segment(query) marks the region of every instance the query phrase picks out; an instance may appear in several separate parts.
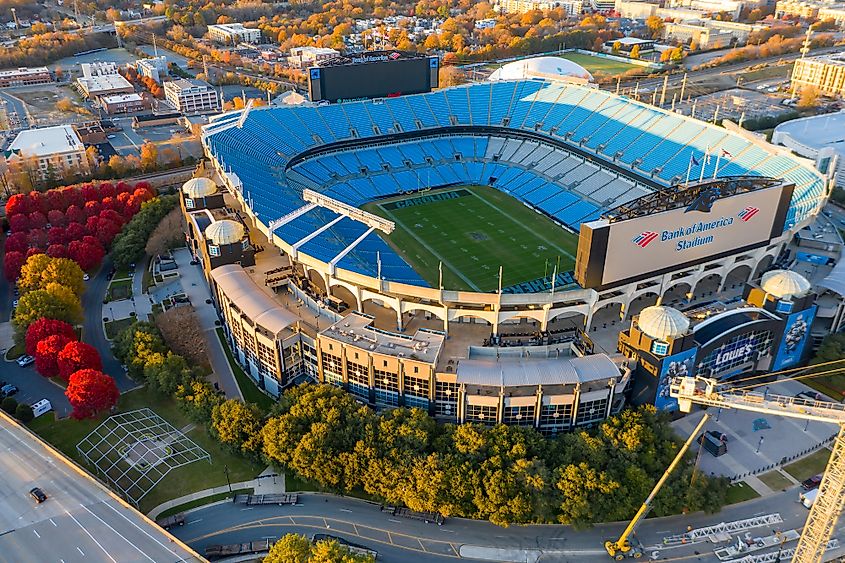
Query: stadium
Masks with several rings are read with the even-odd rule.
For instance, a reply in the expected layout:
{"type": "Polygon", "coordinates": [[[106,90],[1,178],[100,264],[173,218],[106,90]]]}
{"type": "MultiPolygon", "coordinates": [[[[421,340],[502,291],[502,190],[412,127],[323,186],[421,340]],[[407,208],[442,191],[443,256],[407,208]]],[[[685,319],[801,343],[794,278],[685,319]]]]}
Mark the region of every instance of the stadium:
{"type": "MultiPolygon", "coordinates": [[[[326,104],[247,109],[221,115],[204,128],[202,144],[220,182],[239,203],[250,229],[257,229],[293,263],[299,298],[329,305],[340,302],[356,312],[321,333],[346,350],[367,332],[370,357],[409,340],[410,355],[426,364],[426,385],[417,397],[435,414],[449,419],[508,422],[508,401],[473,407],[448,393],[471,395],[470,385],[501,389],[518,384],[580,386],[602,379],[571,360],[567,377],[549,375],[555,368],[530,364],[524,358],[554,358],[555,335],[575,327],[588,332],[598,321],[625,321],[656,301],[692,294],[701,283],[720,288],[730,282],[747,282],[769,269],[796,232],[812,221],[827,198],[827,180],[812,165],[739,129],[722,128],[578,82],[534,78],[483,82],[409,95],[326,104]],[[521,363],[503,367],[499,351],[491,356],[483,346],[545,345],[540,351],[512,351],[521,363]],[[395,317],[395,326],[376,326],[374,307],[395,317]],[[524,327],[510,332],[526,338],[503,343],[508,327],[524,327]],[[652,258],[640,258],[635,249],[652,251],[652,258]],[[413,321],[418,329],[413,336],[405,334],[413,321]],[[426,361],[424,350],[437,352],[426,361]]],[[[404,367],[380,383],[371,357],[362,376],[345,350],[332,375],[331,358],[316,340],[302,345],[303,363],[313,357],[311,373],[319,379],[342,384],[367,402],[386,405],[415,404],[404,367]]],[[[253,377],[273,395],[297,376],[278,361],[275,368],[254,360],[253,377]]],[[[220,301],[242,313],[228,293],[248,294],[228,265],[225,274],[209,275],[220,301]]],[[[626,370],[617,362],[615,374],[598,387],[612,389],[601,404],[602,416],[620,408],[626,370]]],[[[250,357],[233,333],[231,340],[243,364],[250,368],[250,357]]],[[[279,348],[280,330],[297,322],[292,315],[271,328],[279,348]]],[[[540,428],[542,400],[529,416],[540,428]]],[[[569,424],[590,422],[570,412],[569,424]]],[[[237,321],[226,310],[222,315],[227,325],[237,321]]],[[[273,306],[255,301],[256,312],[273,306]]]]}

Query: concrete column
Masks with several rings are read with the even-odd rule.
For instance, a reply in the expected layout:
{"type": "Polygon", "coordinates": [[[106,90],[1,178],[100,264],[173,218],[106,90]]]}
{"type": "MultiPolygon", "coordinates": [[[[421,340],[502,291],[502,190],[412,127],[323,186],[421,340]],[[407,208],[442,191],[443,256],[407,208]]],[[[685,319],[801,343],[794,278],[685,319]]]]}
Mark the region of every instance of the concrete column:
{"type": "Polygon", "coordinates": [[[580,392],[581,384],[577,383],[575,387],[572,415],[572,420],[570,424],[570,430],[576,427],[575,426],[579,408],[580,392]]]}
{"type": "Polygon", "coordinates": [[[500,424],[503,423],[504,399],[504,387],[500,387],[499,403],[496,422],[500,424]]]}
{"type": "Polygon", "coordinates": [[[540,423],[540,417],[542,408],[542,404],[543,392],[542,385],[537,385],[537,401],[535,407],[534,427],[539,429],[540,423]]]}
{"type": "Polygon", "coordinates": [[[443,306],[443,317],[442,315],[443,322],[443,330],[448,336],[449,328],[449,323],[448,318],[449,310],[447,306],[443,306]]]}
{"type": "Polygon", "coordinates": [[[548,330],[548,326],[551,307],[550,303],[543,305],[543,312],[544,312],[540,327],[541,332],[544,332],[548,330]]]}

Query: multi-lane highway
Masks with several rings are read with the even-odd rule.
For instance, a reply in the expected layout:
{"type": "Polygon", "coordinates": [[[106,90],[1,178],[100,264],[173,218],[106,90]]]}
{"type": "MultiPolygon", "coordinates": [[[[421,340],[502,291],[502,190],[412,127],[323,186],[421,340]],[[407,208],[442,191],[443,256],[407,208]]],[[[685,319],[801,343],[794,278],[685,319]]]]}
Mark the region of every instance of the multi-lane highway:
{"type": "Polygon", "coordinates": [[[120,501],[101,485],[54,453],[28,432],[0,412],[0,552],[0,561],[19,562],[29,561],[66,563],[77,562],[102,562],[107,563],[201,561],[191,550],[120,501]],[[49,498],[39,505],[29,495],[30,489],[38,486],[49,498]]]}

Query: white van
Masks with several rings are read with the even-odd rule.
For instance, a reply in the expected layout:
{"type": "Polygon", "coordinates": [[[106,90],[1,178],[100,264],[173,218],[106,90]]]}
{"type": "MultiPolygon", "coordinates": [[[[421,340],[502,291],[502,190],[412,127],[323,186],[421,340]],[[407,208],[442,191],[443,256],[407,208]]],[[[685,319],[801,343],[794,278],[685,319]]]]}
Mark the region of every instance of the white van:
{"type": "Polygon", "coordinates": [[[809,491],[803,492],[799,494],[799,500],[806,508],[810,509],[815,501],[817,497],[819,488],[817,488],[809,491]]]}
{"type": "Polygon", "coordinates": [[[33,413],[36,418],[53,409],[52,408],[51,402],[46,398],[36,402],[31,406],[33,413]]]}

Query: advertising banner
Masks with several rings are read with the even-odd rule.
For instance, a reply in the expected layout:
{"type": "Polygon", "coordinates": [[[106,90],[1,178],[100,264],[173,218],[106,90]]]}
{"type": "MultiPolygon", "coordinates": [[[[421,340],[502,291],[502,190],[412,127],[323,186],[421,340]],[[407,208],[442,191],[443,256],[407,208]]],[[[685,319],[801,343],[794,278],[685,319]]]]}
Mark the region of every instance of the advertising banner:
{"type": "Polygon", "coordinates": [[[826,256],[800,251],[796,253],[796,258],[800,261],[818,265],[826,265],[833,260],[826,256]]]}
{"type": "Polygon", "coordinates": [[[784,330],[772,368],[775,371],[794,366],[800,361],[810,334],[810,329],[818,307],[814,305],[807,309],[788,316],[784,330]]]}
{"type": "Polygon", "coordinates": [[[672,379],[676,377],[694,376],[694,364],[698,348],[695,347],[666,358],[663,361],[659,377],[655,399],[655,406],[658,410],[671,412],[678,410],[678,402],[676,398],[672,398],[669,393],[669,387],[672,379]]]}

